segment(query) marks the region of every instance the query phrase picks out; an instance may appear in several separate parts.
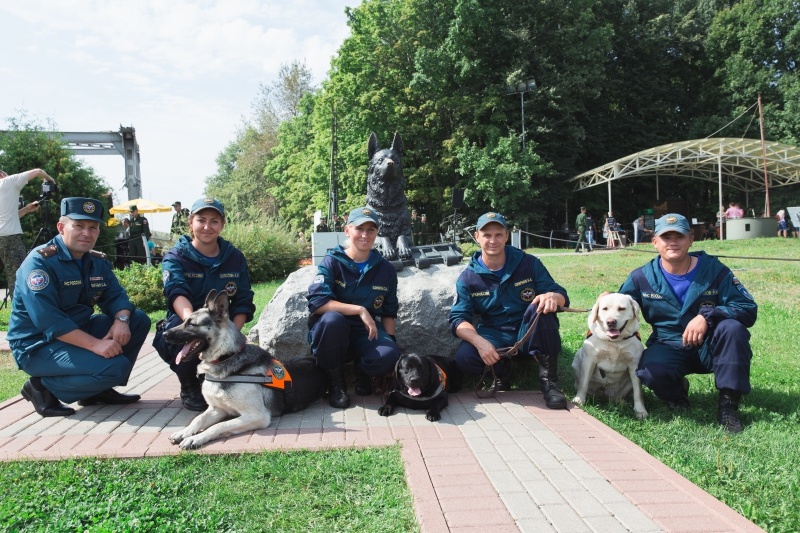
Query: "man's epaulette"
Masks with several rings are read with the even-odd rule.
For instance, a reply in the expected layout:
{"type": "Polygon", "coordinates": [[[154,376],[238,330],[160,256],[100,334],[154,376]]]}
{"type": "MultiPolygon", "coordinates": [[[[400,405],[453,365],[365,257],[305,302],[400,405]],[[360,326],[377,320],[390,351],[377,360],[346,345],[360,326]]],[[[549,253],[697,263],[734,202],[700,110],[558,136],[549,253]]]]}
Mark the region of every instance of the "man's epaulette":
{"type": "Polygon", "coordinates": [[[102,252],[95,250],[90,250],[89,253],[91,256],[96,257],[102,259],[106,259],[106,254],[102,252]]]}
{"type": "Polygon", "coordinates": [[[43,247],[37,250],[40,255],[45,258],[50,257],[56,254],[57,253],[57,249],[56,245],[52,245],[44,247],[43,247]]]}

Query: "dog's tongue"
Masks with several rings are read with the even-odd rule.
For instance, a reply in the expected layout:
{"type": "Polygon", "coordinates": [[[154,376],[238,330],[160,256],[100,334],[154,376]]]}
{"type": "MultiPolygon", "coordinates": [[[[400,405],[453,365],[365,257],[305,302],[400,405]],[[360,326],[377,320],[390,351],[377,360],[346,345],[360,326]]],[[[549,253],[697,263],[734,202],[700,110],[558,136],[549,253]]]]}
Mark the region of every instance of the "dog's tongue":
{"type": "Polygon", "coordinates": [[[608,336],[613,339],[619,337],[621,332],[617,329],[610,329],[606,332],[608,336]]]}
{"type": "Polygon", "coordinates": [[[411,396],[417,396],[421,395],[421,389],[412,387],[409,387],[408,390],[408,394],[411,396]]]}
{"type": "Polygon", "coordinates": [[[176,365],[180,363],[182,359],[186,356],[190,349],[193,343],[191,342],[190,342],[184,345],[184,346],[179,353],[176,358],[176,365]]]}

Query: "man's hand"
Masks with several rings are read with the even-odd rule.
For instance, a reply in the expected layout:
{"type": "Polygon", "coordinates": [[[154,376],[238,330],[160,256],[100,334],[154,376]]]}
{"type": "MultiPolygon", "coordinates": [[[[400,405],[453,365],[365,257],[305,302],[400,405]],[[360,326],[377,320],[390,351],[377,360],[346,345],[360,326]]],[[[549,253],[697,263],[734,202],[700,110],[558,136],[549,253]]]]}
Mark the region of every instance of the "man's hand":
{"type": "Polygon", "coordinates": [[[563,295],[555,292],[547,292],[549,293],[538,294],[531,302],[530,306],[536,309],[536,312],[545,314],[550,313],[557,312],[559,306],[562,306],[565,302],[563,295]]]}
{"type": "Polygon", "coordinates": [[[130,341],[131,335],[130,329],[128,324],[115,319],[110,329],[103,340],[114,340],[120,347],[120,353],[121,351],[121,347],[126,345],[130,341]]]}
{"type": "Polygon", "coordinates": [[[704,316],[699,315],[690,321],[685,330],[682,337],[683,345],[686,346],[699,346],[702,344],[708,329],[708,324],[704,316]]]}
{"type": "Polygon", "coordinates": [[[501,357],[497,352],[495,347],[489,341],[482,337],[474,340],[473,344],[482,360],[485,364],[491,366],[500,361],[501,357]]]}
{"type": "Polygon", "coordinates": [[[116,341],[112,339],[109,339],[107,334],[107,337],[99,340],[92,345],[91,351],[100,356],[106,358],[112,358],[122,353],[122,346],[116,341]]]}

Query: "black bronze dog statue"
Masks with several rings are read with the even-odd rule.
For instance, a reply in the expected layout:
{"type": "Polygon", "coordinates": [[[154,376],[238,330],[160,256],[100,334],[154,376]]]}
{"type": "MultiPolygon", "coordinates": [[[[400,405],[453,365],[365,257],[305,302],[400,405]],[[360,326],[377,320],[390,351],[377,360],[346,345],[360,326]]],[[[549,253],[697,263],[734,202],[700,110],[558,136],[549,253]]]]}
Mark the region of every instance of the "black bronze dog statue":
{"type": "Polygon", "coordinates": [[[405,186],[402,164],[403,144],[399,133],[395,134],[391,147],[386,149],[380,149],[376,134],[372,133],[369,139],[368,148],[369,166],[368,171],[366,204],[377,212],[381,225],[377,240],[378,248],[383,256],[389,260],[411,258],[412,234],[411,219],[406,205],[405,186]]]}

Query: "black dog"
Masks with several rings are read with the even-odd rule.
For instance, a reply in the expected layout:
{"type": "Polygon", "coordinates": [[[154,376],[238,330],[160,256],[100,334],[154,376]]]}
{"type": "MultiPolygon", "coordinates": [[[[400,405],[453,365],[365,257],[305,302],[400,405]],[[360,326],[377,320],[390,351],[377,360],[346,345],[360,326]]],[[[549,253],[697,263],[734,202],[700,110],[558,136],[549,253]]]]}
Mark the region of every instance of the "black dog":
{"type": "Polygon", "coordinates": [[[427,409],[426,419],[430,421],[437,421],[441,419],[440,411],[448,406],[447,375],[445,369],[451,367],[450,362],[440,357],[412,354],[401,356],[396,365],[394,385],[384,404],[378,411],[380,416],[390,416],[397,405],[413,409],[427,409]]]}
{"type": "Polygon", "coordinates": [[[391,147],[387,149],[380,149],[376,135],[372,132],[368,145],[369,162],[366,201],[367,205],[377,213],[381,225],[377,239],[378,249],[387,260],[406,259],[411,258],[412,235],[411,218],[406,206],[405,185],[402,164],[403,144],[399,133],[395,134],[391,147]]]}

